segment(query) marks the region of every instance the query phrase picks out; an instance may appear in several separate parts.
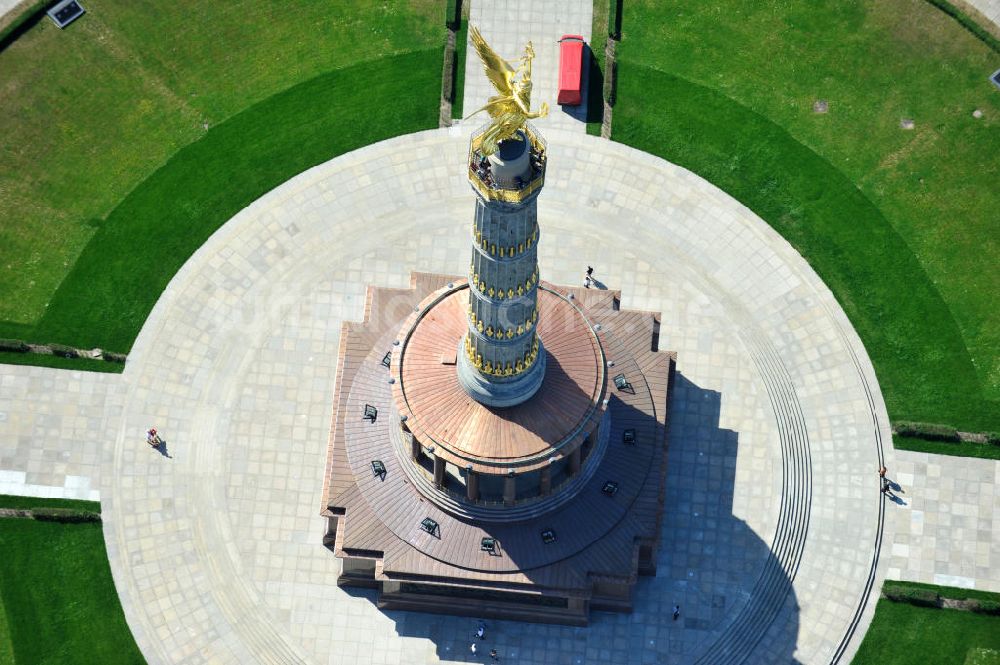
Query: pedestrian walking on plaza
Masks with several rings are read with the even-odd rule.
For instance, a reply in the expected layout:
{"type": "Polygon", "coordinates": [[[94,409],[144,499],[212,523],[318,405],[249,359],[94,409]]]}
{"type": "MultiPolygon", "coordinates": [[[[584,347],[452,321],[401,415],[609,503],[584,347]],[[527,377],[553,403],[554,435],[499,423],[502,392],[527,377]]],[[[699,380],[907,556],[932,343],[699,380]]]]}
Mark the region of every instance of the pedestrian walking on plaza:
{"type": "Polygon", "coordinates": [[[470,649],[471,653],[475,655],[477,651],[477,647],[475,642],[471,642],[470,649]]]}
{"type": "Polygon", "coordinates": [[[675,622],[679,617],[680,615],[680,606],[675,604],[674,609],[673,607],[672,617],[675,622]]]}
{"type": "Polygon", "coordinates": [[[584,283],[584,287],[589,289],[593,281],[592,276],[593,271],[593,267],[588,266],[586,270],[584,283]]]}
{"type": "Polygon", "coordinates": [[[477,628],[476,635],[478,639],[484,639],[485,629],[485,623],[480,622],[477,628]]]}
{"type": "Polygon", "coordinates": [[[167,458],[172,458],[167,449],[167,444],[160,436],[155,428],[151,428],[146,431],[147,437],[147,442],[149,446],[158,452],[163,456],[167,458]]]}
{"type": "Polygon", "coordinates": [[[499,661],[499,657],[498,656],[497,651],[494,647],[492,650],[491,648],[490,655],[491,659],[495,661],[499,661]]]}
{"type": "Polygon", "coordinates": [[[887,496],[893,497],[892,490],[892,484],[888,479],[883,476],[881,479],[881,492],[887,496]]]}

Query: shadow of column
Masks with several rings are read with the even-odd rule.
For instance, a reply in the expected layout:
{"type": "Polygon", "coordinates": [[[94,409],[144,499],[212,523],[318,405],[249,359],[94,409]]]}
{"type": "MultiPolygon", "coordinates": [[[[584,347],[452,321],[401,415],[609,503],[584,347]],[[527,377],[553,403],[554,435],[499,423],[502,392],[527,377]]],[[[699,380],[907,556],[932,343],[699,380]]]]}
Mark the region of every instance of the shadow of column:
{"type": "MultiPolygon", "coordinates": [[[[719,427],[722,394],[701,388],[677,371],[669,416],[669,444],[666,501],[656,577],[639,579],[634,595],[634,611],[630,614],[592,612],[590,626],[578,627],[491,620],[485,639],[477,642],[477,655],[470,651],[478,621],[474,618],[385,610],[385,615],[395,622],[398,635],[431,639],[441,660],[481,663],[493,647],[506,662],[631,663],[695,663],[794,662],[799,610],[787,571],[771,547],[741,519],[732,514],[739,433],[719,427]],[[680,605],[680,618],[672,618],[673,606],[680,605]]],[[[350,593],[375,600],[375,592],[356,590],[350,593]]]]}
{"type": "MultiPolygon", "coordinates": [[[[739,442],[738,432],[718,427],[723,396],[718,392],[701,388],[678,371],[671,401],[666,505],[657,580],[642,581],[637,589],[637,599],[645,611],[669,618],[673,603],[681,605],[683,629],[669,634],[669,657],[659,662],[686,663],[792,662],[798,630],[798,606],[786,568],[770,546],[732,511],[739,442]]],[[[770,475],[750,482],[772,482],[770,475]]]]}

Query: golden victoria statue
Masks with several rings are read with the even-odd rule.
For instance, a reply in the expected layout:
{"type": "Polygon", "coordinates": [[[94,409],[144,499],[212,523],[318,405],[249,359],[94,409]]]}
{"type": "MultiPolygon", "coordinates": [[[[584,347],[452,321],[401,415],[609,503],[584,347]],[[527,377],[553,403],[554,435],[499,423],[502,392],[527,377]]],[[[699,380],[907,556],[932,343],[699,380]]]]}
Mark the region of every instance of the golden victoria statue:
{"type": "Polygon", "coordinates": [[[550,107],[544,102],[536,113],[530,110],[531,78],[531,64],[535,54],[531,41],[526,44],[524,56],[519,60],[516,69],[508,62],[499,56],[486,42],[477,27],[472,26],[470,32],[472,42],[484,66],[485,74],[499,94],[491,97],[486,105],[469,116],[486,110],[492,119],[492,123],[482,137],[482,152],[488,156],[498,151],[500,142],[513,137],[527,120],[547,116],[550,107]]]}

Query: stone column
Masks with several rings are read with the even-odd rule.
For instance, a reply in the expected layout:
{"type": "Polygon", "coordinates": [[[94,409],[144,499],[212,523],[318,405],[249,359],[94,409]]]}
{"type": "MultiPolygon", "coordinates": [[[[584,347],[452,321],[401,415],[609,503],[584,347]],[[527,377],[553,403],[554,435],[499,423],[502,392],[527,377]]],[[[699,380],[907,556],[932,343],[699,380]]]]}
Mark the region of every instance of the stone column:
{"type": "Polygon", "coordinates": [[[536,331],[538,321],[537,198],[544,179],[545,148],[534,130],[521,130],[516,138],[501,142],[499,151],[487,158],[477,152],[477,136],[473,136],[470,154],[470,182],[477,194],[469,282],[468,332],[460,344],[458,370],[460,382],[472,398],[486,405],[497,407],[513,406],[531,397],[538,390],[544,376],[545,352],[536,331]]]}
{"type": "Polygon", "coordinates": [[[478,501],[479,497],[479,474],[473,470],[472,464],[471,464],[466,467],[466,479],[467,499],[471,501],[478,501]]]}
{"type": "Polygon", "coordinates": [[[410,446],[410,453],[413,461],[418,462],[421,454],[421,446],[419,442],[413,434],[405,431],[403,436],[408,438],[410,446]]]}
{"type": "Polygon", "coordinates": [[[444,459],[435,455],[434,458],[434,463],[433,472],[435,486],[439,489],[443,487],[445,480],[446,463],[444,459]]]}
{"type": "Polygon", "coordinates": [[[581,459],[582,455],[580,446],[578,447],[569,455],[569,474],[572,475],[579,473],[581,466],[581,459]]]}
{"type": "Polygon", "coordinates": [[[513,504],[516,499],[516,476],[514,471],[510,471],[504,480],[504,484],[503,497],[504,503],[508,505],[513,504]]]}
{"type": "Polygon", "coordinates": [[[540,478],[539,491],[542,496],[548,495],[551,491],[552,469],[555,462],[555,459],[550,459],[549,464],[541,469],[540,474],[540,478]]]}

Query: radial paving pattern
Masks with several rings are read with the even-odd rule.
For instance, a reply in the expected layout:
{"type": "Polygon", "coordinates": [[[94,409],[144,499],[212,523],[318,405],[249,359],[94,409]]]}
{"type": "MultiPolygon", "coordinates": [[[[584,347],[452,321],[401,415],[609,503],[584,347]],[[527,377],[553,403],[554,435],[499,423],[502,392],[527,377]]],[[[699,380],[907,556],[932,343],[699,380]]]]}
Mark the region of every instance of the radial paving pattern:
{"type": "MultiPolygon", "coordinates": [[[[174,279],[143,329],[126,369],[115,408],[106,411],[102,425],[117,438],[100,474],[109,557],[129,622],[149,662],[256,662],[371,663],[467,661],[469,619],[377,611],[370,598],[336,588],[339,561],[321,546],[323,523],[318,513],[341,321],[362,319],[366,284],[405,288],[411,270],[459,274],[467,267],[468,217],[474,203],[463,170],[468,137],[454,129],[420,133],[371,146],[304,173],[252,204],[211,238],[174,279]],[[141,444],[141,432],[153,421],[165,435],[172,459],[162,457],[141,444]]],[[[660,160],[604,140],[550,130],[548,183],[538,208],[545,239],[539,247],[542,277],[556,283],[579,283],[587,263],[596,267],[595,278],[623,291],[622,307],[663,312],[659,347],[678,350],[678,377],[671,409],[666,511],[657,577],[639,582],[633,615],[598,614],[588,629],[497,622],[487,640],[511,663],[551,662],[557,648],[569,662],[733,662],[742,658],[820,663],[853,653],[874,608],[868,598],[880,528],[880,496],[874,470],[887,423],[876,387],[870,404],[863,385],[877,386],[863,349],[832,296],[797,254],[753,214],[699,178],[660,160]],[[670,621],[674,602],[682,606],[681,621],[670,621]]]]}

